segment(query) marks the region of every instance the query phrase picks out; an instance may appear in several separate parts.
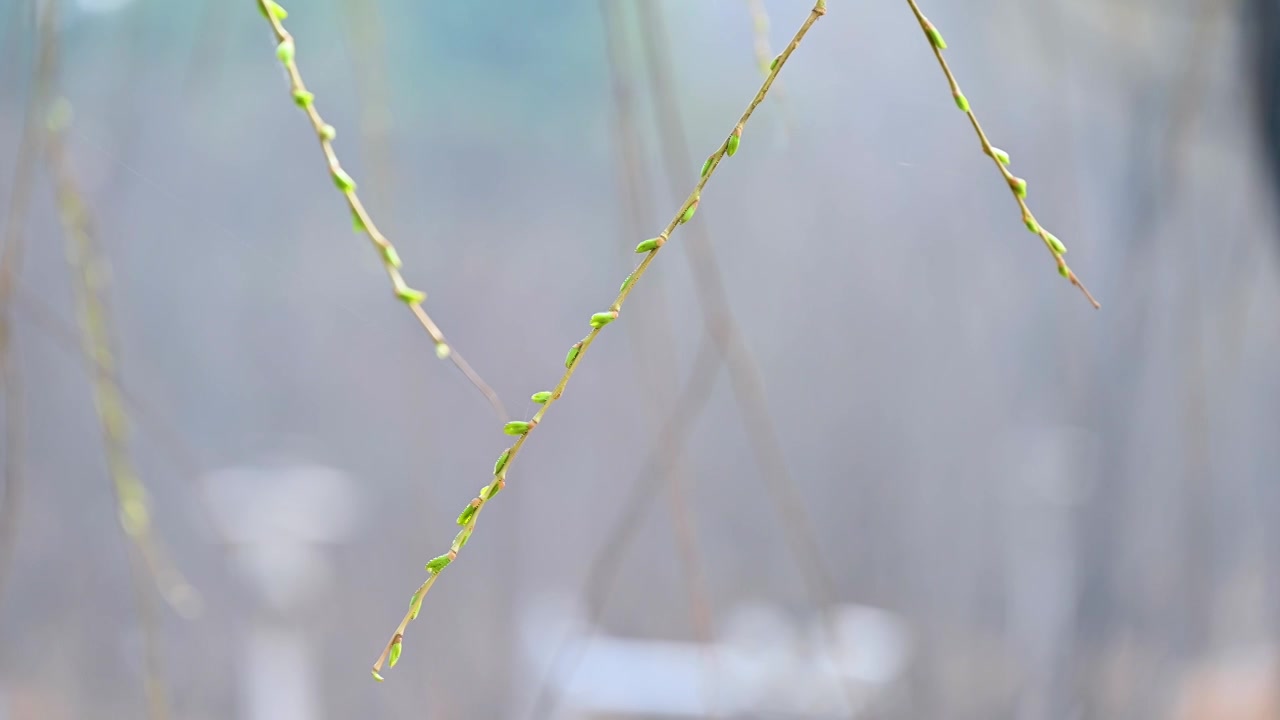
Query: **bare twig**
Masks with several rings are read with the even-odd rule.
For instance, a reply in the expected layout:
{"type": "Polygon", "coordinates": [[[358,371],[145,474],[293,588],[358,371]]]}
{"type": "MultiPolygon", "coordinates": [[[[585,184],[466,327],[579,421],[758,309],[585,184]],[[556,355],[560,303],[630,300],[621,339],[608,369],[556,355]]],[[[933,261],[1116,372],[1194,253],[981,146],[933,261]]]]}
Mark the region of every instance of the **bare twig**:
{"type": "Polygon", "coordinates": [[[723,159],[737,149],[743,128],[766,96],[777,75],[815,22],[826,13],[826,0],[818,0],[801,27],[779,57],[777,62],[729,135],[708,159],[701,177],[674,216],[659,235],[639,244],[635,251],[646,255],[634,271],[625,279],[615,300],[608,310],[591,316],[592,329],[583,339],[572,346],[566,357],[565,371],[554,389],[535,396],[543,405],[530,420],[508,423],[505,431],[519,437],[515,444],[501,453],[494,467],[493,478],[465,508],[457,520],[462,528],[446,553],[431,560],[427,565],[429,576],[412,596],[408,611],[373,665],[373,676],[381,680],[379,672],[386,662],[395,663],[400,655],[406,625],[417,616],[424,598],[444,570],[457,556],[471,536],[480,513],[487,502],[505,487],[506,473],[533,430],[542,420],[549,409],[561,396],[581,361],[603,328],[617,318],[625,301],[678,226],[690,220],[697,209],[701,192],[723,159]]]}
{"type": "Polygon", "coordinates": [[[277,41],[277,54],[287,73],[294,102],[306,113],[318,140],[334,183],[342,193],[349,207],[354,227],[367,235],[378,252],[397,299],[406,304],[433,341],[437,356],[442,359],[448,358],[488,400],[501,420],[505,421],[509,415],[496,393],[446,340],[441,330],[422,307],[427,293],[408,286],[400,271],[401,260],[397,249],[378,229],[356,193],[356,183],[342,167],[332,143],[337,131],[326,122],[315,108],[314,95],[306,87],[295,60],[296,48],[294,39],[282,24],[288,13],[274,0],[257,0],[260,10],[268,21],[277,41]]]}
{"type": "Polygon", "coordinates": [[[1059,239],[1040,225],[1026,203],[1027,182],[1011,173],[1008,167],[1010,161],[1008,154],[991,143],[971,108],[942,52],[947,45],[940,32],[923,14],[915,0],[906,0],[917,20],[949,84],[953,98],[958,108],[966,114],[980,141],[984,152],[994,161],[1020,208],[1024,225],[1039,237],[1055,260],[1059,273],[1079,289],[1096,309],[1101,306],[1066,263],[1063,257],[1067,250],[1059,239]]]}

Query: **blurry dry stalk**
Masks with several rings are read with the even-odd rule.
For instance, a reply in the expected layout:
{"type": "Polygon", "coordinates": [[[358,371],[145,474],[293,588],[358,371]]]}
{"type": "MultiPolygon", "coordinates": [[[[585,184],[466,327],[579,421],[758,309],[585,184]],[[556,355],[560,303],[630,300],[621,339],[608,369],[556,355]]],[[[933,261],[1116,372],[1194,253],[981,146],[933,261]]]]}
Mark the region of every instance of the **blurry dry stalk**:
{"type": "Polygon", "coordinates": [[[1055,260],[1059,273],[1079,289],[1096,309],[1101,306],[1066,263],[1063,256],[1067,251],[1059,239],[1038,223],[1026,202],[1027,181],[1012,174],[1008,167],[1010,159],[1008,154],[992,144],[985,133],[943,55],[947,45],[941,33],[924,15],[915,0],[906,0],[917,20],[948,82],[956,105],[969,119],[981,143],[983,151],[994,161],[1020,208],[1024,225],[1040,238],[1055,260]]]}
{"type": "MultiPolygon", "coordinates": [[[[176,430],[172,419],[164,417],[121,379],[105,373],[102,379],[113,384],[134,425],[157,440],[159,447],[174,465],[178,474],[197,479],[202,473],[202,464],[196,452],[176,430]]],[[[90,373],[100,373],[107,369],[96,356],[82,354],[78,329],[63,319],[39,298],[38,294],[21,284],[15,289],[14,306],[24,311],[24,320],[43,333],[42,337],[66,352],[75,354],[85,362],[84,369],[90,373]]]]}
{"type": "Polygon", "coordinates": [[[533,708],[527,717],[534,720],[548,717],[552,710],[551,680],[562,672],[572,673],[598,628],[614,581],[621,569],[623,553],[647,517],[660,490],[659,482],[683,460],[687,437],[708,404],[723,358],[710,336],[704,335],[694,360],[692,369],[679,394],[679,400],[660,426],[659,437],[650,450],[646,462],[632,480],[624,500],[619,505],[622,510],[620,517],[610,525],[610,534],[598,544],[577,595],[586,598],[586,623],[591,632],[583,639],[575,642],[572,633],[565,632],[553,653],[535,693],[533,708]],[[576,647],[576,655],[564,671],[560,668],[571,647],[576,647]]]}
{"type": "Polygon", "coordinates": [[[488,400],[501,420],[507,420],[506,410],[495,392],[447,342],[442,332],[421,306],[427,294],[409,286],[401,274],[401,259],[395,247],[378,229],[356,193],[356,183],[342,167],[332,144],[337,132],[334,127],[326,123],[315,108],[314,95],[306,88],[295,60],[296,49],[293,36],[282,26],[287,13],[282,6],[272,0],[257,0],[261,11],[268,21],[277,41],[277,55],[287,73],[294,102],[305,112],[313,128],[325,157],[332,180],[345,197],[352,216],[353,227],[359,232],[365,232],[379,254],[397,299],[405,303],[434,342],[437,356],[442,359],[448,358],[488,400]]]}
{"type": "MultiPolygon", "coordinates": [[[[702,406],[695,397],[705,392],[696,382],[711,382],[722,361],[726,364],[731,388],[756,463],[785,533],[785,540],[812,601],[816,608],[830,608],[836,601],[835,587],[804,507],[803,496],[788,469],[767,402],[760,371],[742,337],[724,286],[707,224],[690,227],[691,236],[682,246],[694,277],[706,333],[695,363],[695,371],[679,406],[694,405],[690,415],[678,414],[682,422],[668,421],[655,450],[679,459],[685,436],[671,430],[681,424],[692,425],[702,406]]],[[[659,140],[668,180],[674,185],[693,162],[680,118],[671,51],[659,5],[640,0],[634,4],[640,14],[639,32],[644,39],[643,65],[648,68],[659,140]]],[[[657,477],[645,484],[643,474],[632,490],[632,499],[625,504],[627,514],[593,557],[585,584],[596,602],[588,608],[593,615],[587,642],[598,627],[598,620],[615,568],[611,565],[640,525],[631,519],[648,511],[648,497],[637,496],[656,491],[657,477]]],[[[550,709],[549,681],[553,673],[571,676],[576,665],[561,666],[560,661],[569,644],[563,640],[537,694],[533,718],[547,717],[550,709]]],[[[838,659],[830,655],[838,631],[828,622],[820,625],[827,641],[821,646],[833,663],[838,659]]],[[[854,690],[848,683],[840,683],[851,708],[858,704],[854,690]]]]}
{"type": "MultiPolygon", "coordinates": [[[[603,21],[616,135],[614,146],[618,160],[620,201],[628,210],[628,221],[621,223],[625,235],[642,232],[650,212],[650,199],[644,189],[646,182],[642,137],[634,121],[636,114],[631,84],[635,66],[629,60],[630,45],[622,12],[626,6],[616,0],[600,0],[599,9],[603,21]]],[[[714,644],[711,595],[707,585],[697,538],[697,522],[688,498],[689,473],[685,463],[676,459],[662,475],[666,485],[674,538],[688,595],[690,618],[696,640],[702,644],[704,661],[702,689],[707,716],[719,717],[717,696],[718,654],[714,644]]],[[[671,400],[671,385],[678,377],[673,349],[675,345],[665,294],[661,287],[657,287],[651,309],[657,319],[657,323],[631,322],[626,324],[637,367],[643,373],[645,406],[654,437],[661,437],[668,427],[663,421],[662,410],[671,400]]],[[[601,613],[605,605],[602,601],[592,609],[601,613]]]]}
{"type": "Polygon", "coordinates": [[[351,55],[357,79],[356,85],[361,109],[360,126],[361,152],[367,157],[371,180],[373,203],[387,208],[391,203],[394,188],[393,151],[390,141],[391,103],[392,93],[387,82],[389,75],[385,60],[385,31],[380,8],[380,0],[344,0],[342,6],[347,20],[343,23],[351,48],[351,55]]]}
{"type": "Polygon", "coordinates": [[[773,68],[731,132],[706,162],[698,182],[669,223],[658,236],[640,243],[635,251],[646,255],[637,267],[623,282],[618,295],[608,310],[594,314],[591,319],[592,330],[570,348],[565,361],[566,369],[554,390],[537,393],[534,398],[543,405],[530,420],[506,423],[505,432],[518,436],[518,440],[499,455],[494,467],[493,478],[465,508],[457,519],[461,528],[446,554],[433,558],[426,566],[429,575],[412,596],[409,609],[374,664],[372,673],[375,679],[382,680],[379,672],[385,663],[395,664],[400,657],[404,633],[410,621],[417,617],[424,598],[444,570],[457,556],[471,536],[480,513],[487,502],[505,487],[506,472],[534,428],[541,422],[551,405],[560,398],[584,355],[603,329],[617,318],[624,302],[678,226],[690,220],[696,211],[702,190],[725,156],[736,152],[746,123],[764,99],[778,74],[814,23],[826,13],[826,0],[818,0],[805,21],[774,64],[773,68]]]}
{"type": "MultiPolygon", "coordinates": [[[[24,409],[22,380],[17,355],[13,348],[14,297],[23,256],[26,218],[30,207],[41,128],[39,118],[49,97],[56,61],[56,40],[54,18],[56,3],[50,1],[35,20],[39,30],[34,34],[38,44],[32,83],[12,179],[11,191],[0,248],[0,389],[4,397],[5,436],[3,465],[0,469],[0,541],[0,601],[3,597],[9,568],[15,548],[23,493],[24,409]]],[[[11,19],[15,34],[23,23],[16,13],[22,5],[15,3],[11,19]]]]}
{"type": "MultiPolygon", "coordinates": [[[[769,39],[770,21],[767,11],[762,0],[746,0],[753,30],[753,49],[758,68],[763,75],[767,76],[770,71],[774,56],[769,39]]],[[[785,109],[785,94],[783,88],[779,86],[773,90],[774,103],[781,108],[783,134],[787,133],[790,122],[785,109]]]]}
{"type": "Polygon", "coordinates": [[[68,262],[73,270],[77,312],[80,321],[82,350],[95,366],[93,377],[94,400],[106,449],[108,470],[116,499],[118,519],[129,542],[130,574],[145,645],[144,681],[148,704],[148,717],[153,720],[169,716],[163,683],[158,619],[147,573],[180,613],[194,602],[195,593],[173,569],[152,537],[149,504],[146,493],[134,467],[129,449],[128,420],[116,386],[109,322],[102,295],[106,269],[95,251],[90,221],[66,155],[63,133],[70,117],[70,106],[61,100],[51,113],[46,140],[46,152],[53,177],[60,218],[66,234],[68,262]]]}
{"type": "MultiPolygon", "coordinates": [[[[704,224],[691,228],[692,238],[684,244],[685,258],[693,274],[705,329],[726,365],[732,393],[759,471],[779,513],[787,542],[815,604],[826,607],[835,603],[835,589],[803,505],[803,496],[788,469],[766,399],[761,371],[741,335],[723,280],[708,227],[704,224]]],[[[634,3],[640,17],[640,26],[646,52],[645,63],[651,70],[649,75],[660,144],[669,182],[674,186],[683,171],[694,163],[680,116],[672,54],[660,5],[639,0],[634,3]]]]}
{"type": "Polygon", "coordinates": [[[770,71],[770,66],[774,57],[770,47],[769,38],[770,21],[762,0],[746,0],[753,27],[753,46],[758,66],[761,72],[767,76],[770,71]]]}

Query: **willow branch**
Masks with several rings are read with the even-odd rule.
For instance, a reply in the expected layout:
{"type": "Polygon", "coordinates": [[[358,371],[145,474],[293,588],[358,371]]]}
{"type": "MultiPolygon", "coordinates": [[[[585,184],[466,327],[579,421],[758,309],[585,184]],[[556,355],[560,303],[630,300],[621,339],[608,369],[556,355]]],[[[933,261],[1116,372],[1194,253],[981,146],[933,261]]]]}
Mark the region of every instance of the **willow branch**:
{"type": "Polygon", "coordinates": [[[422,307],[427,294],[408,285],[401,273],[402,260],[394,245],[380,231],[356,193],[356,183],[342,166],[332,144],[337,132],[332,125],[326,123],[315,107],[314,94],[307,89],[295,60],[296,50],[295,40],[282,24],[288,13],[274,0],[257,0],[260,9],[270,25],[277,42],[277,56],[286,70],[294,102],[304,111],[316,135],[333,181],[344,197],[351,213],[353,226],[357,231],[366,234],[380,257],[396,298],[406,305],[434,343],[437,356],[442,359],[450,359],[478,391],[484,395],[502,421],[508,417],[504,406],[495,392],[448,342],[440,329],[422,307]]]}
{"type": "Polygon", "coordinates": [[[394,664],[400,656],[404,634],[409,623],[416,618],[426,595],[443,572],[456,558],[471,536],[479,516],[488,501],[505,487],[507,472],[533,431],[541,422],[552,405],[559,400],[586,354],[603,329],[618,317],[625,301],[679,226],[692,219],[700,201],[701,192],[724,158],[737,150],[743,129],[768,92],[787,61],[816,21],[826,13],[826,0],[819,0],[791,41],[779,56],[773,68],[729,135],[708,159],[699,180],[665,228],[657,236],[638,244],[636,252],[645,256],[637,267],[623,282],[617,297],[609,308],[592,316],[590,333],[570,348],[565,361],[565,371],[553,390],[538,393],[533,397],[543,405],[530,420],[509,422],[504,429],[509,434],[518,435],[516,442],[499,456],[493,471],[493,478],[465,508],[457,520],[462,528],[446,553],[431,560],[427,565],[428,576],[411,598],[409,609],[373,665],[373,676],[381,681],[380,671],[385,663],[394,664]]]}
{"type": "Polygon", "coordinates": [[[994,162],[1018,204],[1023,222],[1029,231],[1037,235],[1053,258],[1060,274],[1078,288],[1095,308],[1100,308],[1100,304],[1066,263],[1063,257],[1067,250],[1064,244],[1036,220],[1026,201],[1027,191],[1027,181],[1014,175],[1009,169],[1010,159],[1007,153],[993,145],[984,131],[946,60],[943,53],[947,45],[940,32],[924,15],[915,0],[905,0],[916,18],[949,85],[955,104],[968,118],[981,144],[983,150],[994,162]]]}

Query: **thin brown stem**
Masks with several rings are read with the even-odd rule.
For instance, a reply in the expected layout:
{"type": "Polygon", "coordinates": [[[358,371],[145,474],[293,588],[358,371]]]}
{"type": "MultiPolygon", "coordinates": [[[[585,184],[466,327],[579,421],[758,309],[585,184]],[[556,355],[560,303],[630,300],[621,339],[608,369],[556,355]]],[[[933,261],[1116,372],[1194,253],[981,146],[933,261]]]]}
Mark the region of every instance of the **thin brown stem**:
{"type": "Polygon", "coordinates": [[[906,0],[917,20],[947,81],[956,104],[967,116],[981,144],[983,152],[993,160],[1011,192],[1019,207],[1024,225],[1039,237],[1054,259],[1060,274],[1078,288],[1095,308],[1100,308],[1100,304],[1066,263],[1063,256],[1066,250],[1059,240],[1036,220],[1026,201],[1027,182],[1014,175],[1008,168],[1008,156],[1001,150],[993,145],[984,131],[976,115],[971,108],[943,54],[946,44],[937,28],[924,16],[916,0],[906,0]]]}
{"type": "Polygon", "coordinates": [[[257,0],[260,10],[268,21],[278,44],[277,53],[286,71],[294,101],[303,109],[315,133],[331,176],[344,197],[351,213],[354,227],[365,233],[378,253],[396,297],[408,306],[414,316],[433,341],[437,357],[450,359],[476,389],[484,395],[500,419],[505,422],[508,417],[507,411],[496,393],[447,341],[442,331],[422,307],[426,294],[409,286],[400,272],[401,259],[394,245],[377,227],[356,192],[356,184],[342,167],[333,145],[336,130],[324,120],[315,107],[314,96],[306,87],[295,59],[296,48],[294,38],[283,26],[283,11],[280,5],[270,0],[257,0]]]}
{"type": "Polygon", "coordinates": [[[566,359],[566,370],[537,413],[517,430],[520,434],[516,442],[500,455],[494,469],[493,479],[468,506],[458,518],[462,528],[446,553],[428,562],[429,579],[422,584],[411,600],[410,609],[374,664],[373,675],[380,680],[379,671],[394,651],[398,655],[404,628],[418,614],[423,600],[436,578],[456,557],[471,536],[479,516],[488,501],[505,487],[505,475],[532,432],[541,422],[552,405],[560,398],[586,354],[602,330],[620,311],[624,303],[679,225],[688,221],[700,199],[701,192],[727,154],[731,143],[736,147],[736,136],[747,123],[764,98],[788,59],[816,21],[826,13],[826,0],[819,0],[779,58],[775,66],[741,116],[734,129],[708,159],[706,170],[670,221],[658,236],[640,246],[648,248],[643,259],[625,281],[609,310],[597,315],[610,315],[598,323],[593,315],[592,330],[580,341],[574,345],[566,359]]]}

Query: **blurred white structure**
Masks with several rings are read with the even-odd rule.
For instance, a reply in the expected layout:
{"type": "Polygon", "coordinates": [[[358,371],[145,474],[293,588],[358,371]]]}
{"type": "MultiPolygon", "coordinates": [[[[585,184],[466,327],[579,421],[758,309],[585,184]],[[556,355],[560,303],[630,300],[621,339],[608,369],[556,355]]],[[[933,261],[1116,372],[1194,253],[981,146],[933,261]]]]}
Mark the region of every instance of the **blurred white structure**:
{"type": "Polygon", "coordinates": [[[551,689],[558,699],[556,718],[705,717],[708,695],[714,698],[714,711],[721,716],[783,716],[797,718],[847,718],[856,716],[903,675],[912,650],[909,629],[900,617],[879,609],[855,605],[836,606],[831,613],[834,642],[824,646],[827,634],[815,623],[805,628],[792,622],[781,611],[765,605],[745,604],[728,609],[720,640],[710,645],[616,637],[585,625],[580,612],[569,602],[547,599],[533,605],[522,621],[522,643],[533,677],[541,679],[562,641],[569,643],[565,662],[550,671],[551,689]],[[704,692],[710,666],[714,668],[711,693],[704,692]]]}
{"type": "Polygon", "coordinates": [[[308,649],[306,635],[297,618],[304,601],[333,583],[331,567],[324,556],[324,548],[348,537],[355,525],[357,496],[349,479],[339,471],[323,466],[298,463],[277,463],[272,465],[235,467],[213,472],[205,481],[212,514],[222,536],[231,546],[237,567],[265,599],[266,611],[256,615],[246,644],[241,683],[243,716],[252,720],[318,720],[322,715],[316,700],[321,696],[316,681],[314,654],[308,649]]]}

